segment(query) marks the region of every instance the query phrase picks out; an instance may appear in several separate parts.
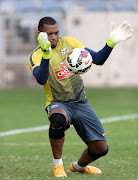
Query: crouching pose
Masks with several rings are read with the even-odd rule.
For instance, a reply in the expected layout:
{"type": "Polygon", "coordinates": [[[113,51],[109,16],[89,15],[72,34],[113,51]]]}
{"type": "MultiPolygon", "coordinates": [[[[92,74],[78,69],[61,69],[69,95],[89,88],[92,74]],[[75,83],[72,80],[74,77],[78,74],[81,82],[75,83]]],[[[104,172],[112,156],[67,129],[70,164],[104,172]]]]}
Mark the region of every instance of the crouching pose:
{"type": "Polygon", "coordinates": [[[62,158],[62,151],[64,143],[65,137],[65,131],[69,128],[71,123],[73,125],[77,133],[85,143],[87,147],[77,161],[71,163],[69,167],[71,171],[89,174],[102,174],[101,170],[95,167],[89,165],[89,164],[108,153],[108,146],[106,140],[105,134],[101,123],[98,117],[90,105],[84,92],[83,82],[80,75],[71,73],[68,69],[65,63],[65,60],[68,53],[75,48],[84,48],[89,51],[93,59],[93,63],[97,65],[103,65],[107,59],[111,52],[114,46],[119,42],[127,39],[132,36],[132,29],[130,25],[126,22],[122,24],[116,29],[113,23],[110,34],[104,47],[100,51],[96,52],[86,47],[73,37],[69,37],[59,38],[59,31],[57,23],[52,17],[44,17],[39,21],[38,28],[38,38],[39,46],[29,55],[28,62],[31,70],[38,83],[44,86],[44,90],[47,97],[46,105],[46,109],[50,123],[49,132],[49,137],[53,154],[53,171],[55,177],[68,177],[64,169],[62,158]]]}

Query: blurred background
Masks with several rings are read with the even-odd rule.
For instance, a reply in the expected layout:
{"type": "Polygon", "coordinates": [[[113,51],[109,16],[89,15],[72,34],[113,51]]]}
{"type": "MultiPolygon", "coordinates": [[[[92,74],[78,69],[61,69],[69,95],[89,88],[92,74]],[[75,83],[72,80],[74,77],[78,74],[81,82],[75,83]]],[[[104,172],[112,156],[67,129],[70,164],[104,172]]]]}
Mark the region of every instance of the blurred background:
{"type": "Polygon", "coordinates": [[[134,30],[133,37],[130,39],[117,45],[113,50],[110,56],[104,66],[99,66],[93,65],[90,71],[82,76],[85,87],[138,87],[138,10],[138,0],[65,0],[0,0],[0,88],[33,87],[41,87],[35,80],[29,68],[27,61],[29,55],[33,49],[37,47],[37,31],[38,21],[45,16],[52,16],[57,20],[60,32],[60,37],[68,36],[72,36],[77,39],[87,47],[95,51],[98,51],[103,48],[109,35],[110,29],[110,24],[113,20],[119,26],[124,20],[129,22],[132,26],[134,30]]]}

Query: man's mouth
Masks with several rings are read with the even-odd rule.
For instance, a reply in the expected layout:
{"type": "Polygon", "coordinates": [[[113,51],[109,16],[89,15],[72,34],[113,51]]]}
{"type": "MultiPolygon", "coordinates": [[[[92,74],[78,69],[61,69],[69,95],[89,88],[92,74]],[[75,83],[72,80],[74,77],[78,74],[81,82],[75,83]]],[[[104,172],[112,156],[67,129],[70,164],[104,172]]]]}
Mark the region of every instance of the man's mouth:
{"type": "Polygon", "coordinates": [[[53,48],[57,46],[57,42],[59,41],[52,41],[51,44],[52,49],[53,48]]]}
{"type": "Polygon", "coordinates": [[[51,44],[57,44],[57,41],[51,41],[51,44]]]}

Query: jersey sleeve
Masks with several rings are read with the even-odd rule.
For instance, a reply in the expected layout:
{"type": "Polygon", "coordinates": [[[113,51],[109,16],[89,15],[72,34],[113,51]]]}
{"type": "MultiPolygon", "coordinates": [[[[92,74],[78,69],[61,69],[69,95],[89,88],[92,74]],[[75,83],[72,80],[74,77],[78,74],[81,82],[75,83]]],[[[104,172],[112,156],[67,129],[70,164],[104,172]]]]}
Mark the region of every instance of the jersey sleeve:
{"type": "Polygon", "coordinates": [[[33,69],[38,66],[40,66],[40,65],[42,58],[42,53],[40,47],[36,48],[29,56],[28,59],[28,63],[31,70],[33,73],[33,69]]]}
{"type": "Polygon", "coordinates": [[[109,56],[113,48],[110,47],[106,44],[103,49],[99,50],[101,51],[96,52],[88,48],[85,48],[91,55],[93,59],[93,63],[97,65],[103,65],[109,56]]]}
{"type": "Polygon", "coordinates": [[[85,48],[85,46],[76,39],[72,37],[67,37],[67,41],[74,47],[72,48],[85,48]]]}

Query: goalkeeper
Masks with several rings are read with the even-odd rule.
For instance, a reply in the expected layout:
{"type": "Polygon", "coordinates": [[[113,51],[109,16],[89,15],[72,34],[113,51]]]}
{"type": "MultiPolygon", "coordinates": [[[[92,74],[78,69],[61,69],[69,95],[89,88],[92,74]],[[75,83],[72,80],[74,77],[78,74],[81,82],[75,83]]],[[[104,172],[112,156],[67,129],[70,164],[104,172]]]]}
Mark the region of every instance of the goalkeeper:
{"type": "Polygon", "coordinates": [[[49,137],[53,154],[53,171],[55,177],[68,177],[64,169],[62,158],[62,153],[65,137],[65,132],[70,126],[71,123],[74,126],[76,131],[81,138],[87,146],[87,147],[77,161],[71,163],[69,167],[72,172],[77,172],[89,174],[102,174],[101,170],[95,167],[89,165],[89,164],[108,153],[108,146],[106,140],[105,134],[101,123],[98,117],[90,105],[84,92],[83,82],[80,75],[72,74],[67,68],[65,62],[66,56],[72,49],[77,48],[84,48],[89,51],[92,56],[94,64],[99,65],[103,65],[109,56],[112,50],[116,44],[129,38],[132,36],[132,28],[127,22],[123,22],[118,28],[116,28],[114,22],[111,26],[111,31],[108,39],[104,48],[97,52],[93,51],[93,50],[86,47],[74,38],[72,37],[66,37],[59,39],[59,31],[57,23],[52,17],[44,17],[39,21],[38,28],[38,38],[39,46],[29,55],[28,60],[29,65],[32,72],[38,83],[44,86],[44,90],[47,98],[46,103],[46,109],[50,123],[49,132],[49,137]]]}

